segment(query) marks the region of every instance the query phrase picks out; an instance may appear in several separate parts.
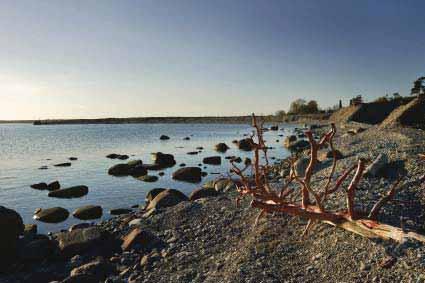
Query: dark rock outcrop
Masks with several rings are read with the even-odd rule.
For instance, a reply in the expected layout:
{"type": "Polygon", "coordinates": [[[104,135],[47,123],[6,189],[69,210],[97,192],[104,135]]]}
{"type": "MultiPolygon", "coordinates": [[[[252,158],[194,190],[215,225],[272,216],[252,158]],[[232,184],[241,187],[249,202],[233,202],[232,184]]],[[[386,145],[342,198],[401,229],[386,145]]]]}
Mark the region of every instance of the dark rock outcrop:
{"type": "Polygon", "coordinates": [[[42,209],[38,211],[34,214],[34,219],[35,219],[42,222],[49,223],[57,223],[65,221],[68,217],[69,216],[69,212],[65,208],[59,207],[51,207],[53,208],[42,209]]]}
{"type": "Polygon", "coordinates": [[[48,186],[46,183],[43,182],[41,183],[32,184],[30,187],[37,190],[47,190],[48,186]]]}
{"type": "Polygon", "coordinates": [[[87,205],[89,206],[84,206],[76,209],[73,213],[73,216],[78,219],[82,220],[86,220],[97,219],[101,217],[103,213],[102,207],[101,206],[87,205]]]}
{"type": "Polygon", "coordinates": [[[49,183],[47,187],[47,190],[52,191],[59,190],[61,186],[59,182],[60,181],[55,181],[50,183],[49,183]]]}
{"type": "Polygon", "coordinates": [[[88,187],[83,185],[79,186],[75,186],[63,189],[61,189],[49,192],[48,196],[50,197],[63,198],[78,198],[84,196],[88,194],[88,187]]]}
{"type": "Polygon", "coordinates": [[[71,165],[71,163],[67,162],[65,163],[61,163],[53,165],[56,167],[70,167],[71,165]]]}
{"type": "Polygon", "coordinates": [[[216,144],[214,148],[215,148],[216,151],[224,153],[225,152],[230,148],[224,143],[219,143],[217,144],[216,144]]]}
{"type": "Polygon", "coordinates": [[[184,167],[186,168],[181,168],[174,172],[172,176],[172,178],[176,180],[189,182],[193,183],[197,183],[201,181],[202,173],[201,169],[198,167],[184,167]]]}
{"type": "Polygon", "coordinates": [[[221,157],[219,156],[213,156],[209,157],[205,157],[203,160],[204,165],[205,164],[212,165],[220,165],[221,163],[221,157]]]}
{"type": "Polygon", "coordinates": [[[245,151],[252,151],[253,149],[253,145],[251,141],[251,139],[247,138],[245,139],[243,139],[239,140],[237,144],[239,149],[245,151]]]}

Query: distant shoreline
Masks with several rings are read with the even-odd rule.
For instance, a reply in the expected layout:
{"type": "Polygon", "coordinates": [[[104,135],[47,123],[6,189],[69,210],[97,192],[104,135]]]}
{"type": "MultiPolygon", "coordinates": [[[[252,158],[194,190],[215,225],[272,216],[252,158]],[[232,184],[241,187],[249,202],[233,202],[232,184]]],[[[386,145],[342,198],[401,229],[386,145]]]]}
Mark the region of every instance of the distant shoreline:
{"type": "MultiPolygon", "coordinates": [[[[157,123],[182,124],[196,123],[201,124],[203,123],[208,124],[219,123],[228,124],[251,124],[253,118],[250,116],[215,116],[193,117],[141,117],[119,118],[106,118],[84,119],[56,119],[34,120],[0,120],[0,124],[23,124],[46,125],[67,125],[90,124],[153,124],[157,123]]],[[[288,115],[285,117],[280,119],[272,115],[262,116],[256,116],[261,120],[271,123],[283,123],[306,122],[325,120],[329,118],[330,114],[306,114],[302,115],[288,115]]]]}
{"type": "Polygon", "coordinates": [[[251,123],[251,116],[228,116],[226,117],[148,117],[126,118],[110,118],[88,119],[61,119],[37,120],[33,121],[33,125],[57,125],[80,124],[129,124],[168,123],[233,123],[251,123]]]}

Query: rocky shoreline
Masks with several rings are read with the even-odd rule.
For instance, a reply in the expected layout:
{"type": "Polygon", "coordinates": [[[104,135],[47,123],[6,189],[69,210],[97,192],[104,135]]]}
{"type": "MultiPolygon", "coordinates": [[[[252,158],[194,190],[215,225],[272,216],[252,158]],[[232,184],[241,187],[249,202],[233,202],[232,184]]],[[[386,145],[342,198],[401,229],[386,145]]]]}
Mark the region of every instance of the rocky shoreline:
{"type": "MultiPolygon", "coordinates": [[[[257,226],[252,227],[258,211],[249,207],[249,199],[244,199],[238,207],[235,201],[238,196],[233,180],[221,178],[207,183],[187,196],[175,190],[166,189],[152,190],[147,196],[146,205],[134,211],[127,211],[109,220],[96,224],[79,224],[65,231],[49,235],[38,235],[35,226],[24,225],[17,214],[5,208],[0,208],[0,216],[2,228],[2,247],[9,247],[9,251],[2,254],[0,282],[191,282],[425,282],[425,246],[414,241],[398,244],[388,241],[372,241],[325,224],[318,224],[307,236],[301,236],[307,220],[279,214],[269,215],[262,219],[257,226]]],[[[424,234],[425,228],[425,203],[424,182],[425,164],[419,158],[417,154],[425,152],[425,131],[408,128],[400,128],[389,131],[373,126],[354,123],[339,126],[336,147],[341,154],[337,172],[349,166],[359,157],[375,160],[382,153],[387,157],[379,169],[361,183],[361,189],[357,197],[362,205],[369,206],[383,194],[396,175],[402,172],[405,176],[405,187],[399,194],[394,205],[385,208],[381,221],[424,234]]],[[[323,182],[332,165],[326,150],[321,153],[321,165],[314,176],[314,182],[323,182]]],[[[288,173],[287,165],[283,162],[275,166],[269,180],[276,183],[288,173]]],[[[301,150],[306,149],[301,132],[286,145],[301,150]]],[[[333,205],[337,206],[344,202],[343,192],[335,195],[333,205]]],[[[313,127],[318,136],[325,127],[313,127]]],[[[89,207],[90,213],[99,213],[98,208],[89,207]]],[[[79,214],[84,219],[84,211],[79,214]]]]}

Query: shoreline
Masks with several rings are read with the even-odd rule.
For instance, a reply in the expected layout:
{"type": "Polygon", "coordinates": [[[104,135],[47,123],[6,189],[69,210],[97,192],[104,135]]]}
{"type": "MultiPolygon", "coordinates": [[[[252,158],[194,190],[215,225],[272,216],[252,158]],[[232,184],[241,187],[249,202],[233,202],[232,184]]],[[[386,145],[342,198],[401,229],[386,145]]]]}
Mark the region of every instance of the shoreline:
{"type": "MultiPolygon", "coordinates": [[[[425,265],[425,247],[415,243],[397,244],[389,241],[375,242],[319,222],[302,241],[299,239],[308,221],[279,214],[265,216],[254,228],[253,223],[259,211],[249,207],[249,199],[244,199],[239,207],[235,205],[237,194],[231,186],[217,186],[216,180],[213,186],[204,183],[201,187],[218,192],[213,195],[205,195],[196,199],[180,199],[177,204],[166,207],[149,208],[155,197],[144,206],[127,213],[93,225],[77,227],[73,232],[63,231],[46,237],[32,234],[28,243],[23,245],[27,253],[44,251],[47,246],[59,244],[46,259],[43,253],[35,260],[28,261],[10,276],[0,276],[0,281],[11,283],[19,282],[18,278],[29,278],[41,273],[45,281],[78,282],[84,279],[90,282],[215,282],[280,282],[286,280],[290,282],[315,282],[319,273],[324,282],[355,282],[362,279],[369,282],[378,277],[382,282],[397,282],[424,279],[425,265]],[[382,264],[390,256],[391,266],[383,268],[382,264]],[[68,237],[79,238],[77,246],[68,237]],[[138,245],[137,241],[147,239],[146,245],[138,245]],[[89,233],[93,238],[80,238],[89,233]]],[[[380,153],[387,154],[391,164],[400,164],[394,161],[404,161],[404,167],[408,173],[406,182],[414,182],[425,170],[425,164],[416,157],[418,153],[425,152],[424,131],[410,128],[400,128],[390,132],[380,130],[375,126],[369,126],[361,132],[351,130],[358,124],[352,123],[338,128],[336,146],[344,155],[337,168],[338,173],[356,162],[358,155],[374,158],[380,153]]],[[[400,215],[407,219],[405,229],[424,233],[423,210],[425,199],[418,198],[418,203],[408,206],[388,205],[381,221],[398,226],[400,219],[393,216],[400,215]]],[[[384,177],[364,179],[356,197],[362,200],[367,207],[387,191],[387,183],[393,182],[384,177]]],[[[421,186],[412,186],[401,191],[397,197],[402,202],[411,200],[413,195],[421,194],[421,186]]],[[[320,182],[330,169],[331,162],[327,159],[315,177],[320,182]]],[[[334,196],[342,201],[334,205],[344,204],[343,191],[334,196]]],[[[279,178],[281,167],[277,166],[272,178],[279,178]]],[[[328,127],[315,129],[319,134],[328,127]]]]}

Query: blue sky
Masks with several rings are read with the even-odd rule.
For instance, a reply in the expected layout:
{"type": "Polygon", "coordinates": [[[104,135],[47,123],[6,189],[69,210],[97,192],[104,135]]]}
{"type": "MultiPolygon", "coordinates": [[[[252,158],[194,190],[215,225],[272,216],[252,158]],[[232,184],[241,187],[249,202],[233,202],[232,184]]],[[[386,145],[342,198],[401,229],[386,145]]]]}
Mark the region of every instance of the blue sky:
{"type": "Polygon", "coordinates": [[[361,93],[368,100],[396,91],[406,96],[414,79],[424,74],[425,58],[425,1],[358,1],[325,0],[261,1],[218,0],[204,1],[175,0],[129,1],[16,1],[2,0],[0,13],[0,119],[88,118],[101,117],[220,115],[236,115],[254,112],[265,114],[288,108],[291,101],[300,98],[317,100],[324,108],[336,104],[340,98],[346,103],[350,97],[361,93]]]}

